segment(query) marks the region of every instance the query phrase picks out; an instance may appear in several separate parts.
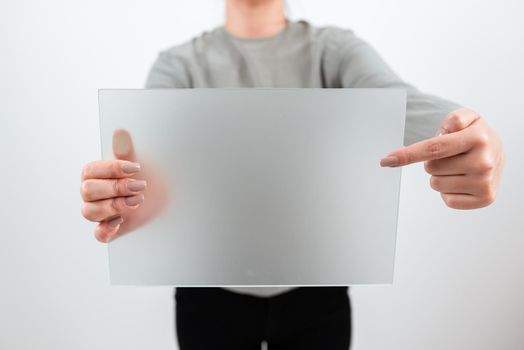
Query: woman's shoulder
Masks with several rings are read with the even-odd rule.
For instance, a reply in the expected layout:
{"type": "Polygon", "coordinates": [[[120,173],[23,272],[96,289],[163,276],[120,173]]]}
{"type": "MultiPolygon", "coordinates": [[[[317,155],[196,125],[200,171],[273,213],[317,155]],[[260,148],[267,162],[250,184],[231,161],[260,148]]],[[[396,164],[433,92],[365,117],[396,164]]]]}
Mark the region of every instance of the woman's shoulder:
{"type": "Polygon", "coordinates": [[[203,32],[197,35],[190,39],[168,47],[159,51],[157,57],[152,66],[146,84],[149,87],[187,87],[191,86],[191,77],[189,73],[192,66],[197,65],[200,57],[215,41],[214,37],[219,35],[219,27],[203,32]]]}
{"type": "Polygon", "coordinates": [[[215,46],[222,39],[223,33],[223,26],[218,26],[211,29],[203,31],[187,40],[178,43],[170,46],[161,51],[161,54],[171,58],[190,58],[199,52],[202,52],[209,49],[211,46],[215,46]]]}
{"type": "Polygon", "coordinates": [[[326,43],[330,43],[337,44],[341,41],[348,42],[346,41],[356,39],[355,33],[352,29],[335,25],[315,25],[308,21],[304,20],[299,20],[293,23],[303,31],[309,33],[310,36],[315,39],[326,43]]]}

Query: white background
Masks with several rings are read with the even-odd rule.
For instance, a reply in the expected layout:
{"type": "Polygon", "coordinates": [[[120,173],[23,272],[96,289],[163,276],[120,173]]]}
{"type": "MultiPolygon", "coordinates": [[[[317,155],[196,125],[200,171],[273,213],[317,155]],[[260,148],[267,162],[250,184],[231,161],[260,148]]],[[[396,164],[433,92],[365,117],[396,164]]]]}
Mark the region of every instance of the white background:
{"type": "MultiPolygon", "coordinates": [[[[172,288],[109,287],[106,248],[92,238],[92,225],[80,217],[79,177],[82,164],[100,157],[97,100],[97,88],[142,88],[148,70],[159,51],[221,23],[223,12],[222,0],[163,1],[159,0],[42,1],[15,0],[0,3],[0,208],[1,222],[0,261],[0,349],[175,349],[172,288]]],[[[503,136],[507,152],[507,165],[497,203],[486,209],[468,212],[449,210],[429,187],[428,177],[419,164],[406,169],[403,176],[395,284],[391,286],[353,287],[351,292],[354,310],[354,350],[387,349],[495,349],[516,350],[524,348],[524,211],[522,181],[524,174],[524,102],[522,83],[524,79],[524,6],[521,0],[414,0],[378,1],[290,0],[291,18],[307,18],[316,25],[331,24],[351,28],[375,47],[402,77],[422,89],[455,100],[480,112],[503,136]]]]}

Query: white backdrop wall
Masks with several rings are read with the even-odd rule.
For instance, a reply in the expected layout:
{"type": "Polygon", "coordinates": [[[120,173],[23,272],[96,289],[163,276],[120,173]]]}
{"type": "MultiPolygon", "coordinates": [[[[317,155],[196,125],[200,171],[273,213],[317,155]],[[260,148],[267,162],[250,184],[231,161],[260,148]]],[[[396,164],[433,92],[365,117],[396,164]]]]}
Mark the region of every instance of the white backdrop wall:
{"type": "MultiPolygon", "coordinates": [[[[100,157],[97,100],[97,88],[142,88],[148,69],[159,51],[219,24],[223,15],[223,0],[168,1],[164,0],[132,1],[13,0],[0,2],[0,178],[1,190],[0,299],[0,349],[175,349],[172,288],[109,287],[106,247],[93,240],[91,224],[80,218],[79,178],[82,164],[100,157]]],[[[524,3],[519,0],[414,0],[380,1],[290,0],[291,18],[305,18],[318,25],[333,24],[349,28],[374,45],[401,76],[424,90],[455,100],[480,112],[502,134],[507,152],[507,165],[498,201],[490,208],[467,212],[449,210],[429,187],[428,178],[419,164],[407,168],[403,175],[395,283],[391,286],[353,287],[351,292],[354,311],[354,350],[393,349],[496,349],[515,350],[524,349],[524,212],[522,180],[524,176],[524,103],[522,84],[524,80],[524,3]]]]}

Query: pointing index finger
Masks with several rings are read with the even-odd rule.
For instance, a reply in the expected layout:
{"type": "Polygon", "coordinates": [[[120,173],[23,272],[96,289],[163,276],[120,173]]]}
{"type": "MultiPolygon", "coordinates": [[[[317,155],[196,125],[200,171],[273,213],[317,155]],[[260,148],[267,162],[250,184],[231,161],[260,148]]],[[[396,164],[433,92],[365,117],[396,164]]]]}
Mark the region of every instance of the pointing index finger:
{"type": "Polygon", "coordinates": [[[424,161],[450,157],[467,151],[473,147],[468,136],[467,129],[457,132],[434,137],[429,139],[418,142],[390,153],[387,157],[383,158],[380,163],[382,167],[396,167],[424,161]]]}

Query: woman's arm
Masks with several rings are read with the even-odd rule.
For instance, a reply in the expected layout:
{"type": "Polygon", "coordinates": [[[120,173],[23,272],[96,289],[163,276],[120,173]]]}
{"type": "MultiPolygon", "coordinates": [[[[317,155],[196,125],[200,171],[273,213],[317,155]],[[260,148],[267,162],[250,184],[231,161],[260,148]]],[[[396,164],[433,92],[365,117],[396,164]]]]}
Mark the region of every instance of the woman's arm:
{"type": "Polygon", "coordinates": [[[434,136],[440,123],[447,114],[461,107],[460,105],[442,98],[421,92],[415,87],[403,81],[383,59],[372,46],[356,36],[349,30],[340,30],[337,38],[339,50],[339,76],[343,87],[360,88],[401,88],[407,91],[407,108],[404,144],[407,145],[434,136]]]}
{"type": "Polygon", "coordinates": [[[441,98],[423,93],[400,79],[371,46],[358,38],[350,31],[341,31],[341,37],[339,57],[339,71],[341,82],[344,87],[393,88],[406,88],[408,100],[404,144],[409,146],[392,152],[380,161],[382,166],[391,167],[403,166],[417,162],[424,162],[426,170],[430,175],[430,187],[440,193],[443,200],[449,207],[457,209],[473,209],[487,206],[495,200],[504,163],[504,151],[499,137],[489,126],[483,118],[473,111],[441,98]]]}

